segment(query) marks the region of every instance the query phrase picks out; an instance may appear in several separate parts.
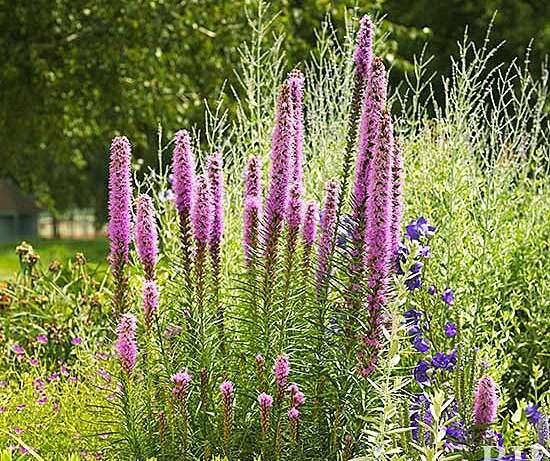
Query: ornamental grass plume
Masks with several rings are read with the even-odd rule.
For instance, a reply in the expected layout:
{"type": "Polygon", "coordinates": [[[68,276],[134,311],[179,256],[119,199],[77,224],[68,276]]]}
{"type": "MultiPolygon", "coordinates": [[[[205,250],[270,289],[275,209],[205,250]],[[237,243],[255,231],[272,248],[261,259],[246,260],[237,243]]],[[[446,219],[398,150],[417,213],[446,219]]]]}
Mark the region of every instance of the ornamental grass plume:
{"type": "Polygon", "coordinates": [[[326,295],[328,288],[328,279],[330,274],[331,256],[335,239],[338,218],[337,213],[339,204],[340,190],[340,186],[338,182],[334,180],[328,180],[325,186],[325,197],[321,214],[320,229],[320,234],[317,253],[316,287],[319,298],[323,299],[326,295]]]}
{"type": "Polygon", "coordinates": [[[154,317],[158,309],[159,297],[158,288],[156,282],[153,280],[145,280],[143,287],[143,307],[145,322],[146,330],[147,334],[150,334],[152,327],[154,317]]]}
{"type": "Polygon", "coordinates": [[[192,226],[192,209],[194,201],[195,185],[195,159],[191,144],[189,133],[185,130],[180,130],[175,134],[172,164],[173,180],[173,188],[175,196],[175,203],[179,218],[180,234],[183,256],[182,266],[186,271],[186,277],[189,282],[189,274],[193,255],[192,226]]]}
{"type": "Polygon", "coordinates": [[[499,399],[497,393],[496,384],[490,376],[485,375],[480,378],[477,384],[474,396],[473,411],[473,419],[474,425],[482,428],[491,424],[496,420],[498,404],[499,399]]]}
{"type": "Polygon", "coordinates": [[[157,262],[158,246],[158,239],[156,223],[156,212],[151,197],[145,194],[141,194],[138,198],[137,202],[136,223],[136,245],[139,258],[144,267],[145,275],[148,280],[154,280],[155,268],[157,262]]]}
{"type": "Polygon", "coordinates": [[[122,368],[128,377],[135,367],[137,359],[136,323],[136,317],[131,314],[123,314],[117,327],[117,340],[115,344],[115,349],[122,368]]]}
{"type": "Polygon", "coordinates": [[[261,171],[261,160],[258,156],[253,156],[248,159],[245,171],[245,185],[244,202],[243,225],[243,248],[246,265],[250,267],[254,255],[256,255],[258,250],[259,236],[259,226],[261,221],[262,211],[261,171]]]}
{"type": "Polygon", "coordinates": [[[109,216],[108,231],[110,246],[109,262],[115,281],[115,291],[113,301],[114,309],[116,316],[126,310],[126,296],[127,280],[124,273],[124,268],[128,260],[129,247],[131,236],[131,147],[127,137],[114,137],[111,144],[110,151],[109,182],[109,216]]]}

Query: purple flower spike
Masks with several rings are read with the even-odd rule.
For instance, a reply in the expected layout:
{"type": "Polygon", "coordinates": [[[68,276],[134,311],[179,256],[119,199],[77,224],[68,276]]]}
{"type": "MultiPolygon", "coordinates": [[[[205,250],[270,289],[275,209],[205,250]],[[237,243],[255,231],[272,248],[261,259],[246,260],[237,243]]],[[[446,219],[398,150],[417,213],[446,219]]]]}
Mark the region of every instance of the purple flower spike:
{"type": "Polygon", "coordinates": [[[233,395],[234,390],[234,386],[233,382],[229,381],[225,381],[220,384],[220,392],[225,400],[231,400],[233,395]]]}
{"type": "Polygon", "coordinates": [[[368,191],[369,177],[369,166],[378,146],[382,115],[386,100],[386,89],[387,85],[386,72],[381,58],[375,58],[372,65],[372,77],[369,82],[364,94],[359,136],[359,146],[358,155],[355,167],[355,172],[353,194],[353,204],[352,217],[356,222],[364,218],[363,214],[365,209],[368,191]]]}
{"type": "Polygon", "coordinates": [[[525,408],[525,412],[528,420],[532,425],[536,426],[539,422],[542,416],[542,414],[539,410],[536,404],[532,403],[525,408]]]}
{"type": "Polygon", "coordinates": [[[143,307],[145,320],[147,331],[151,330],[153,318],[158,308],[159,299],[159,295],[157,286],[154,280],[148,280],[144,282],[143,291],[143,307]]]}
{"type": "Polygon", "coordinates": [[[147,194],[143,194],[138,197],[137,203],[136,224],[136,244],[138,253],[140,260],[144,267],[147,278],[150,279],[154,278],[154,271],[157,260],[158,246],[158,239],[156,223],[156,215],[152,199],[147,194]]]}
{"type": "Polygon", "coordinates": [[[210,235],[212,216],[212,207],[211,196],[208,182],[204,176],[201,175],[196,178],[196,196],[192,211],[192,216],[195,239],[199,245],[207,245],[210,235]]]}
{"type": "Polygon", "coordinates": [[[478,382],[474,397],[473,418],[475,426],[485,426],[494,422],[497,415],[498,399],[496,386],[492,378],[488,376],[482,376],[478,382]]]}
{"type": "Polygon", "coordinates": [[[292,158],[292,154],[294,147],[294,116],[289,87],[286,83],[282,87],[277,104],[275,127],[273,132],[271,158],[270,179],[266,203],[266,219],[268,235],[268,239],[278,237],[280,230],[280,226],[284,217],[286,209],[289,184],[291,178],[290,171],[292,158]]]}
{"type": "Polygon", "coordinates": [[[317,258],[318,256],[316,279],[318,293],[321,294],[327,285],[327,281],[329,268],[330,258],[336,230],[337,230],[337,215],[340,193],[340,187],[339,183],[333,180],[329,180],[326,184],[325,189],[325,196],[321,218],[320,227],[321,231],[319,241],[317,258]]]}
{"type": "Polygon", "coordinates": [[[173,173],[173,187],[176,198],[176,207],[180,216],[189,216],[191,212],[192,206],[194,199],[195,171],[195,158],[191,146],[189,133],[185,130],[179,130],[175,136],[175,145],[173,155],[173,163],[172,167],[173,173]]]}
{"type": "Polygon", "coordinates": [[[115,137],[112,142],[110,149],[109,184],[109,217],[108,232],[110,243],[110,262],[113,272],[118,272],[121,268],[121,264],[127,263],[131,232],[131,147],[127,137],[115,137]]]}
{"type": "Polygon", "coordinates": [[[316,237],[318,220],[319,214],[319,204],[315,201],[311,201],[307,203],[304,215],[302,231],[302,236],[305,246],[311,247],[314,242],[316,237]]]}
{"type": "Polygon", "coordinates": [[[265,393],[263,393],[258,396],[258,402],[259,404],[262,409],[268,409],[272,407],[273,403],[273,397],[265,393]]]}
{"type": "Polygon", "coordinates": [[[303,203],[302,198],[304,186],[303,185],[303,108],[302,104],[304,87],[304,77],[300,70],[295,69],[289,74],[288,83],[291,102],[294,114],[294,126],[292,130],[294,135],[293,146],[293,154],[291,158],[291,173],[289,190],[288,205],[286,215],[287,222],[290,229],[295,231],[301,224],[303,203]]]}
{"type": "Polygon", "coordinates": [[[262,194],[261,184],[261,180],[262,172],[261,173],[262,166],[261,157],[253,156],[249,158],[245,171],[245,199],[249,197],[255,197],[260,198],[262,194]]]}
{"type": "Polygon", "coordinates": [[[373,54],[373,25],[369,16],[366,15],[361,18],[354,56],[355,66],[355,72],[356,78],[360,78],[364,81],[368,79],[370,73],[373,54]]]}
{"type": "Polygon", "coordinates": [[[257,248],[258,240],[258,233],[262,212],[262,206],[261,199],[254,196],[246,197],[244,204],[243,245],[245,260],[248,264],[251,262],[254,252],[257,248]]]}
{"type": "MultiPolygon", "coordinates": [[[[396,141],[394,144],[393,153],[392,176],[392,217],[390,233],[391,235],[391,250],[392,254],[396,254],[400,243],[401,235],[401,223],[403,215],[403,193],[404,171],[402,148],[401,143],[396,141]]],[[[425,257],[429,257],[429,247],[423,247],[424,252],[421,256],[425,257]]]]}
{"type": "Polygon", "coordinates": [[[121,318],[120,322],[117,328],[117,340],[115,346],[116,351],[122,368],[128,375],[131,374],[136,364],[137,358],[136,326],[136,317],[131,314],[124,314],[121,318]]]}
{"type": "Polygon", "coordinates": [[[189,385],[192,380],[192,375],[188,373],[187,369],[183,369],[171,376],[171,381],[174,385],[174,388],[172,390],[172,394],[177,398],[181,400],[185,400],[188,394],[189,385]]]}
{"type": "Polygon", "coordinates": [[[224,192],[223,163],[222,157],[220,153],[216,153],[208,157],[208,164],[207,168],[209,185],[212,196],[212,204],[213,210],[212,217],[212,221],[210,233],[210,243],[211,247],[218,248],[218,252],[224,229],[224,192]]]}
{"type": "Polygon", "coordinates": [[[274,368],[275,381],[277,386],[278,392],[278,396],[281,397],[286,389],[288,377],[290,373],[290,364],[288,356],[286,354],[282,354],[277,357],[275,361],[274,368]]]}

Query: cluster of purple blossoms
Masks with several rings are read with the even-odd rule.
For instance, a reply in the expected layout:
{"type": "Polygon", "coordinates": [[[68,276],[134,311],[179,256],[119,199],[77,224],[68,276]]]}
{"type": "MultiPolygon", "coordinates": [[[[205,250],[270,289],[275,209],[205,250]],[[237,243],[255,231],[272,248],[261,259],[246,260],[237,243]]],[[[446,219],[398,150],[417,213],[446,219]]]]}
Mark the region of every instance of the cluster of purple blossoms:
{"type": "Polygon", "coordinates": [[[277,357],[275,361],[274,368],[275,381],[277,388],[277,393],[278,397],[282,397],[286,388],[287,383],[290,372],[290,364],[288,356],[286,354],[282,354],[277,357]]]}
{"type": "Polygon", "coordinates": [[[490,376],[482,376],[478,382],[474,396],[473,415],[473,421],[476,426],[483,427],[490,425],[496,420],[499,399],[498,398],[496,384],[490,376]]]}
{"type": "Polygon", "coordinates": [[[115,349],[122,368],[128,376],[130,375],[135,367],[137,359],[136,323],[136,317],[131,314],[123,314],[117,328],[117,340],[115,344],[115,349]]]}
{"type": "Polygon", "coordinates": [[[182,401],[186,399],[188,395],[189,389],[189,385],[192,380],[192,376],[185,368],[176,373],[171,376],[171,381],[174,385],[172,390],[172,394],[177,398],[182,401]]]}

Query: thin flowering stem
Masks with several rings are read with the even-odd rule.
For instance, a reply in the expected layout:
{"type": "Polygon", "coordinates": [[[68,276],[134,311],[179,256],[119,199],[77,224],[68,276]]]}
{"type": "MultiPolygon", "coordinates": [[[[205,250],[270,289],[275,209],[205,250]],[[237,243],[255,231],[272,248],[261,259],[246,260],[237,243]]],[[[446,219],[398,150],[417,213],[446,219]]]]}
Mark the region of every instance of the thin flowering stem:
{"type": "Polygon", "coordinates": [[[158,309],[159,297],[158,288],[156,282],[153,280],[145,280],[143,287],[143,309],[145,321],[146,331],[147,335],[149,336],[152,330],[153,320],[158,309]]]}
{"type": "Polygon", "coordinates": [[[393,155],[392,178],[392,218],[390,234],[391,234],[391,245],[390,249],[395,265],[396,259],[396,254],[401,238],[401,225],[403,214],[403,197],[404,171],[403,148],[400,142],[396,140],[394,143],[393,155]]]}
{"type": "Polygon", "coordinates": [[[311,259],[312,259],[313,246],[315,242],[317,234],[317,228],[319,217],[319,204],[315,201],[311,201],[307,203],[304,214],[302,229],[302,240],[303,244],[302,265],[303,279],[304,283],[309,279],[312,263],[311,259]]]}
{"type": "Polygon", "coordinates": [[[229,459],[231,455],[231,436],[233,428],[233,420],[234,416],[233,414],[234,384],[230,381],[224,381],[220,386],[220,392],[222,396],[223,418],[224,449],[224,453],[229,459]]]}
{"type": "Polygon", "coordinates": [[[180,411],[180,418],[182,430],[181,431],[181,455],[183,460],[187,459],[188,451],[189,419],[190,418],[188,406],[189,388],[190,383],[192,380],[192,375],[189,374],[187,370],[184,369],[171,376],[171,381],[174,385],[172,390],[172,394],[176,400],[180,411]]]}
{"type": "Polygon", "coordinates": [[[127,279],[124,269],[127,262],[131,235],[131,147],[127,137],[114,137],[110,149],[109,184],[109,218],[108,231],[110,246],[109,262],[115,281],[115,291],[113,299],[115,318],[126,311],[127,299],[127,279]]]}
{"type": "Polygon", "coordinates": [[[212,267],[212,284],[214,303],[216,310],[220,344],[220,349],[223,355],[225,352],[225,328],[224,309],[219,297],[219,291],[221,283],[221,241],[224,230],[224,190],[223,165],[222,157],[220,153],[216,153],[208,157],[207,167],[209,187],[211,195],[212,207],[212,218],[209,241],[209,250],[212,267]]]}
{"type": "Polygon", "coordinates": [[[248,160],[245,172],[244,216],[243,217],[243,247],[245,262],[249,267],[253,262],[254,255],[258,253],[259,233],[259,225],[261,221],[262,211],[261,169],[261,158],[254,156],[248,160]]]}

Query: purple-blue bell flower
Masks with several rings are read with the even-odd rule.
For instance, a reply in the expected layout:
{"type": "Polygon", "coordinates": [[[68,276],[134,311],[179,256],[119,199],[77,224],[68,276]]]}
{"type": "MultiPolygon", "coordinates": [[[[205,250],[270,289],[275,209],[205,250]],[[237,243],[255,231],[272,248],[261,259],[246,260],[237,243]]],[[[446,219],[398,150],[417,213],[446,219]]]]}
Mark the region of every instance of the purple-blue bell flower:
{"type": "Polygon", "coordinates": [[[420,247],[418,251],[418,255],[423,258],[429,258],[431,255],[431,250],[429,246],[428,245],[424,245],[420,247]]]}
{"type": "Polygon", "coordinates": [[[413,291],[420,288],[422,286],[422,282],[421,278],[419,274],[416,274],[412,277],[410,277],[405,280],[405,285],[409,291],[413,291]]]}
{"type": "Polygon", "coordinates": [[[408,333],[413,336],[415,336],[421,334],[421,330],[419,326],[417,325],[413,325],[410,329],[409,327],[408,333]]]}
{"type": "Polygon", "coordinates": [[[432,359],[431,364],[436,368],[444,370],[451,370],[455,367],[457,360],[457,354],[455,350],[449,354],[445,354],[441,352],[437,352],[432,359]]]}
{"type": "Polygon", "coordinates": [[[416,261],[410,268],[410,273],[413,274],[420,274],[424,264],[422,262],[418,261],[416,261]]]}
{"type": "Polygon", "coordinates": [[[412,309],[410,309],[404,313],[405,323],[408,325],[416,324],[421,318],[423,314],[419,311],[412,309]]]}
{"type": "Polygon", "coordinates": [[[441,298],[442,296],[442,300],[448,305],[452,305],[454,301],[454,295],[453,291],[450,288],[446,288],[443,292],[441,298]]]}
{"type": "Polygon", "coordinates": [[[412,241],[418,241],[422,237],[431,237],[435,232],[435,227],[428,224],[426,218],[420,217],[416,221],[412,220],[410,224],[406,226],[406,236],[412,241]]]}
{"type": "Polygon", "coordinates": [[[416,366],[413,371],[413,376],[419,385],[424,386],[430,386],[431,382],[428,375],[429,366],[428,361],[420,360],[416,366]]]}
{"type": "Polygon", "coordinates": [[[456,324],[451,322],[447,322],[444,327],[444,331],[446,336],[451,338],[456,336],[457,332],[457,326],[456,324]]]}
{"type": "Polygon", "coordinates": [[[418,351],[424,354],[425,354],[430,350],[430,346],[427,342],[422,336],[418,335],[413,338],[412,343],[414,348],[418,351]]]}
{"type": "Polygon", "coordinates": [[[436,293],[436,289],[435,286],[431,285],[430,285],[427,289],[428,294],[433,295],[436,293]]]}
{"type": "Polygon", "coordinates": [[[537,425],[540,420],[542,416],[542,414],[539,410],[536,404],[532,403],[525,408],[525,412],[528,420],[533,426],[537,425]]]}
{"type": "MultiPolygon", "coordinates": [[[[418,441],[421,414],[423,414],[423,421],[427,426],[433,423],[433,417],[429,409],[430,403],[425,394],[421,393],[416,393],[414,399],[411,405],[410,424],[412,428],[412,435],[414,440],[418,441]]],[[[426,430],[424,434],[425,438],[425,442],[428,443],[430,439],[430,432],[426,430]]]]}

